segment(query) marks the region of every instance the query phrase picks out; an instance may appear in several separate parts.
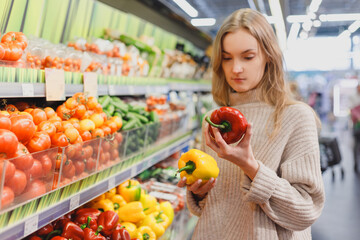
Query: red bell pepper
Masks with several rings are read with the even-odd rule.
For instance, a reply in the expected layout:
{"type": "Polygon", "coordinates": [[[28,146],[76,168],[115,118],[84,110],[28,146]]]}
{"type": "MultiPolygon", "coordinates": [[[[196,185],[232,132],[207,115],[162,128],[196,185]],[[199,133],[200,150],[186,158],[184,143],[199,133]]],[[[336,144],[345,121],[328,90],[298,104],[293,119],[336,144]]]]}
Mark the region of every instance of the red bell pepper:
{"type": "Polygon", "coordinates": [[[83,240],[84,236],[84,231],[77,225],[73,222],[68,222],[64,227],[61,236],[69,239],[76,240],[83,240]]]}
{"type": "Polygon", "coordinates": [[[74,222],[78,225],[83,229],[86,227],[88,227],[95,231],[96,231],[98,227],[97,220],[98,216],[102,213],[100,211],[96,209],[86,208],[84,209],[80,209],[80,210],[76,212],[76,216],[74,222]],[[90,219],[90,221],[88,224],[88,220],[90,219]]]}
{"type": "Polygon", "coordinates": [[[119,217],[117,213],[113,211],[105,211],[100,214],[98,218],[98,225],[101,226],[99,225],[103,226],[103,230],[100,232],[102,233],[106,236],[110,236],[115,229],[116,229],[118,221],[119,221],[119,217]]]}
{"type": "MultiPolygon", "coordinates": [[[[214,127],[219,128],[221,135],[227,144],[235,143],[240,140],[245,133],[248,125],[247,121],[243,114],[237,109],[230,107],[222,107],[212,112],[211,117],[206,117],[205,119],[210,125],[214,127]]],[[[212,138],[214,138],[213,130],[209,127],[209,132],[212,138]]]]}
{"type": "Polygon", "coordinates": [[[99,233],[99,232],[104,228],[100,225],[96,231],[95,233],[93,230],[89,228],[85,228],[84,231],[84,240],[106,240],[106,238],[99,233]]]}
{"type": "Polygon", "coordinates": [[[53,225],[51,223],[47,225],[39,229],[36,233],[38,236],[45,236],[47,235],[54,230],[53,225]]]}
{"type": "Polygon", "coordinates": [[[97,219],[98,217],[101,213],[102,212],[96,209],[90,208],[82,208],[84,209],[80,209],[76,211],[75,215],[75,219],[79,219],[77,218],[85,216],[85,219],[86,221],[88,216],[92,218],[93,219],[97,219]]]}
{"type": "Polygon", "coordinates": [[[28,240],[42,240],[42,238],[38,236],[34,236],[36,235],[29,237],[28,240]]]}
{"type": "Polygon", "coordinates": [[[127,228],[122,227],[121,224],[118,224],[115,230],[113,231],[111,240],[131,240],[131,239],[129,232],[125,229],[127,228]]]}
{"type": "Polygon", "coordinates": [[[66,224],[67,223],[71,221],[70,217],[69,219],[68,216],[64,215],[66,216],[63,216],[59,218],[54,222],[53,226],[54,230],[63,229],[66,224]]]}
{"type": "Polygon", "coordinates": [[[51,240],[69,240],[67,238],[59,236],[54,236],[56,237],[51,238],[51,240]]]}

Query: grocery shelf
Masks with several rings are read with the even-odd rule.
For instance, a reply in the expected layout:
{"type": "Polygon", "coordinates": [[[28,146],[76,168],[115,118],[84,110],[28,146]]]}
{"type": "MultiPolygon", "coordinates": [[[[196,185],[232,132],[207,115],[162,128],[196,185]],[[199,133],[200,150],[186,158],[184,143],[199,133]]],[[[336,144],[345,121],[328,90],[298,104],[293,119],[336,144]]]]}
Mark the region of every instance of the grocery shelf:
{"type": "MultiPolygon", "coordinates": [[[[191,91],[195,92],[202,91],[211,91],[211,85],[205,84],[176,83],[175,83],[170,83],[166,85],[99,85],[98,86],[98,96],[105,95],[121,96],[128,95],[136,95],[157,94],[155,93],[163,94],[167,94],[170,90],[179,91],[191,91]]],[[[45,97],[45,83],[8,83],[0,82],[0,96],[3,98],[11,98],[34,97],[45,97]]],[[[73,96],[77,92],[83,92],[84,89],[82,84],[65,84],[65,95],[68,97],[73,96]]]]}
{"type": "Polygon", "coordinates": [[[180,150],[188,147],[190,141],[194,137],[190,134],[185,134],[183,137],[166,147],[146,157],[141,161],[127,168],[119,173],[113,175],[95,184],[88,188],[81,191],[76,194],[56,203],[40,212],[32,215],[10,226],[0,229],[0,240],[9,240],[20,239],[28,235],[52,221],[75,209],[96,197],[120,184],[126,180],[135,176],[163,159],[180,150]]]}

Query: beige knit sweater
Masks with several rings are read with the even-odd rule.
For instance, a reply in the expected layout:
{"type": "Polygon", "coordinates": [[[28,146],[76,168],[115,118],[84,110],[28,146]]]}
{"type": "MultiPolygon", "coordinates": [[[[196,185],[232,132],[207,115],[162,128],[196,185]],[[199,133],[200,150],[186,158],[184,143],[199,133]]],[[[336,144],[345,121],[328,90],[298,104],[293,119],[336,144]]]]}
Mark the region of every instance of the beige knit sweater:
{"type": "Polygon", "coordinates": [[[318,136],[316,122],[312,110],[306,104],[299,104],[291,105],[284,111],[281,130],[274,141],[269,141],[265,127],[267,120],[274,108],[256,99],[255,90],[245,93],[232,93],[230,97],[232,106],[239,109],[253,126],[253,132],[251,143],[254,155],[260,166],[256,176],[252,182],[239,167],[230,162],[218,157],[216,153],[203,143],[202,149],[214,157],[218,164],[220,171],[215,187],[210,191],[205,199],[199,202],[194,199],[191,192],[187,191],[187,203],[191,212],[200,217],[194,231],[193,240],[216,240],[220,239],[231,240],[255,239],[262,240],[288,240],[297,239],[302,240],[311,239],[311,226],[320,215],[324,204],[324,190],[320,167],[318,136]]]}

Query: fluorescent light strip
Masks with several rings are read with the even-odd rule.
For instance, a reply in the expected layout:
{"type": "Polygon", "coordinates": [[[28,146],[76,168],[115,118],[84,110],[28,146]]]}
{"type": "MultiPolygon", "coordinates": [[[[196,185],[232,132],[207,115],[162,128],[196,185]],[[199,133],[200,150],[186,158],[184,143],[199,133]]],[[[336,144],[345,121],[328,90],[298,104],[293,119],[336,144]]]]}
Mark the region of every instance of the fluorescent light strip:
{"type": "Polygon", "coordinates": [[[300,29],[300,23],[293,23],[291,26],[289,33],[288,39],[288,43],[291,43],[296,40],[300,29]]]}
{"type": "Polygon", "coordinates": [[[310,19],[308,15],[290,15],[286,18],[287,22],[292,23],[298,22],[299,23],[309,21],[310,19]]]}
{"type": "Polygon", "coordinates": [[[185,0],[173,0],[179,7],[191,17],[197,17],[198,15],[198,11],[191,5],[185,0]]]}
{"type": "Polygon", "coordinates": [[[360,13],[354,13],[352,14],[323,14],[319,16],[320,21],[324,22],[329,21],[355,21],[360,19],[360,13]]]}
{"type": "Polygon", "coordinates": [[[286,31],[285,24],[283,20],[284,19],[282,13],[281,6],[279,0],[269,0],[269,3],[272,16],[274,16],[277,20],[274,25],[275,25],[275,27],[279,43],[281,49],[284,50],[286,49],[286,40],[287,36],[286,35],[286,31]]]}
{"type": "Polygon", "coordinates": [[[356,21],[349,26],[348,29],[351,33],[353,33],[359,29],[360,25],[360,20],[358,20],[356,21]]]}
{"type": "Polygon", "coordinates": [[[216,19],[214,18],[197,18],[195,19],[191,19],[191,24],[194,26],[211,26],[215,25],[216,21],[216,19]]]}
{"type": "Polygon", "coordinates": [[[309,6],[309,7],[310,12],[314,12],[313,13],[317,12],[322,1],[323,0],[312,0],[312,1],[309,6]]]}

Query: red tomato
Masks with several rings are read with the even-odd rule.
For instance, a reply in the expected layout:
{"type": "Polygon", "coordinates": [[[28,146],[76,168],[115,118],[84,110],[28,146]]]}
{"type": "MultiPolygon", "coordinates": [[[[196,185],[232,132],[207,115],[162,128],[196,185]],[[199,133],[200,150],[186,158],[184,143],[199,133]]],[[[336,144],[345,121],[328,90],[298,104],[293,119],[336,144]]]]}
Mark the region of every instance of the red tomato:
{"type": "Polygon", "coordinates": [[[123,136],[121,132],[117,132],[115,135],[115,138],[118,142],[119,143],[121,144],[123,140],[123,136]]]}
{"type": "Polygon", "coordinates": [[[30,141],[27,145],[28,150],[29,150],[30,153],[42,151],[50,148],[51,146],[51,139],[47,133],[45,132],[36,132],[32,139],[30,141]]]}
{"type": "Polygon", "coordinates": [[[9,117],[2,114],[0,114],[0,129],[5,129],[10,130],[11,128],[11,121],[9,117]]]}
{"type": "Polygon", "coordinates": [[[65,107],[71,110],[76,108],[79,104],[79,102],[74,98],[71,97],[67,99],[65,103],[65,107]]]}
{"type": "Polygon", "coordinates": [[[47,155],[43,155],[40,159],[40,161],[42,165],[42,167],[44,174],[49,173],[51,173],[52,169],[52,162],[49,156],[47,155]]]}
{"type": "Polygon", "coordinates": [[[56,110],[57,115],[63,120],[67,120],[71,118],[71,111],[67,108],[66,107],[63,103],[62,105],[58,106],[56,110]]]}
{"type": "Polygon", "coordinates": [[[86,161],[86,167],[87,171],[90,171],[91,172],[95,170],[96,166],[96,160],[92,158],[88,158],[86,161]]]}
{"type": "Polygon", "coordinates": [[[119,153],[117,149],[112,149],[110,152],[111,160],[116,160],[117,157],[119,157],[119,153]]]}
{"type": "Polygon", "coordinates": [[[0,44],[0,60],[2,60],[4,58],[5,54],[5,46],[6,48],[5,44],[1,43],[0,44]]]}
{"type": "Polygon", "coordinates": [[[92,135],[91,135],[90,131],[84,131],[81,133],[81,137],[83,141],[87,141],[92,139],[92,135]]]}
{"type": "Polygon", "coordinates": [[[35,159],[33,165],[29,171],[30,176],[32,179],[41,178],[43,175],[43,170],[42,165],[40,161],[35,159]]]}
{"type": "Polygon", "coordinates": [[[9,32],[5,34],[4,34],[1,40],[2,43],[9,43],[9,44],[13,43],[20,44],[18,45],[22,47],[20,48],[24,51],[27,46],[27,39],[24,33],[20,32],[9,32]]]}
{"type": "Polygon", "coordinates": [[[104,136],[104,131],[100,128],[95,128],[95,129],[90,131],[92,134],[92,138],[103,138],[104,136]]]}
{"type": "Polygon", "coordinates": [[[74,161],[74,163],[73,163],[75,167],[75,175],[78,176],[84,172],[85,168],[85,164],[83,160],[77,160],[79,161],[74,161]]]}
{"type": "Polygon", "coordinates": [[[21,101],[16,103],[15,104],[15,105],[19,111],[23,111],[29,108],[30,108],[30,107],[29,103],[21,101]]]}
{"type": "Polygon", "coordinates": [[[17,137],[19,141],[25,144],[27,144],[33,136],[35,134],[36,128],[36,127],[33,121],[29,120],[25,115],[16,115],[18,116],[14,116],[10,117],[10,118],[12,125],[11,130],[17,137]]]}
{"type": "Polygon", "coordinates": [[[49,119],[52,117],[57,116],[56,113],[53,108],[49,107],[45,107],[44,110],[46,114],[48,120],[49,119]]]}
{"type": "Polygon", "coordinates": [[[63,176],[67,178],[71,178],[70,179],[75,176],[75,168],[73,163],[72,160],[67,159],[69,160],[65,161],[64,160],[62,171],[63,176]]]}
{"type": "MultiPolygon", "coordinates": [[[[10,161],[7,161],[5,173],[5,182],[7,181],[14,176],[15,172],[16,169],[14,164],[10,161]]],[[[4,164],[5,164],[5,161],[0,161],[0,177],[2,177],[4,164]]]]}
{"type": "Polygon", "coordinates": [[[104,125],[100,127],[104,132],[104,136],[110,135],[111,133],[111,128],[107,126],[104,125]]]}
{"type": "Polygon", "coordinates": [[[23,51],[20,45],[16,43],[9,43],[11,44],[6,44],[5,53],[5,57],[4,55],[3,60],[13,61],[17,61],[18,60],[22,57],[23,51]]]}
{"type": "Polygon", "coordinates": [[[33,116],[33,120],[36,125],[38,125],[42,122],[47,120],[47,116],[45,112],[45,111],[42,110],[38,108],[34,109],[30,114],[33,116]]]}
{"type": "Polygon", "coordinates": [[[15,195],[13,190],[10,187],[4,186],[2,191],[1,200],[1,207],[2,209],[10,205],[14,200],[15,195]]]}
{"type": "Polygon", "coordinates": [[[65,147],[69,145],[69,140],[64,133],[59,132],[55,134],[51,139],[51,144],[54,146],[61,147],[65,147]]]}
{"type": "Polygon", "coordinates": [[[4,129],[0,129],[0,156],[4,158],[14,157],[12,156],[16,153],[18,145],[18,139],[14,133],[8,130],[4,129]]]}
{"type": "Polygon", "coordinates": [[[46,187],[43,181],[36,179],[29,183],[24,191],[24,192],[21,197],[24,201],[35,198],[42,195],[46,193],[46,187]]]}
{"type": "Polygon", "coordinates": [[[48,121],[45,121],[41,122],[38,126],[37,132],[38,131],[42,131],[46,132],[51,138],[55,134],[57,130],[55,126],[52,122],[48,121]]]}
{"type": "Polygon", "coordinates": [[[56,130],[56,132],[62,132],[63,130],[63,128],[62,123],[60,118],[60,120],[54,119],[49,119],[49,123],[50,122],[55,126],[56,130]]]}
{"type": "Polygon", "coordinates": [[[111,120],[107,120],[104,124],[105,125],[109,127],[110,127],[111,131],[111,133],[113,133],[117,132],[118,128],[117,127],[117,123],[116,125],[115,121],[111,120]]]}
{"type": "Polygon", "coordinates": [[[84,155],[84,159],[89,159],[93,154],[93,147],[89,145],[83,148],[84,155]]]}
{"type": "Polygon", "coordinates": [[[17,196],[21,194],[24,191],[27,184],[27,179],[26,175],[23,171],[17,170],[15,170],[15,172],[14,176],[5,183],[5,185],[11,188],[14,192],[15,196],[17,196]]]}
{"type": "Polygon", "coordinates": [[[17,169],[25,170],[29,170],[32,166],[34,161],[33,157],[29,152],[28,150],[23,144],[19,143],[17,149],[17,150],[14,156],[14,159],[12,159],[13,165],[14,163],[17,169]]]}
{"type": "Polygon", "coordinates": [[[111,146],[110,141],[106,140],[103,140],[102,143],[102,148],[104,152],[106,152],[110,150],[111,146]]]}

